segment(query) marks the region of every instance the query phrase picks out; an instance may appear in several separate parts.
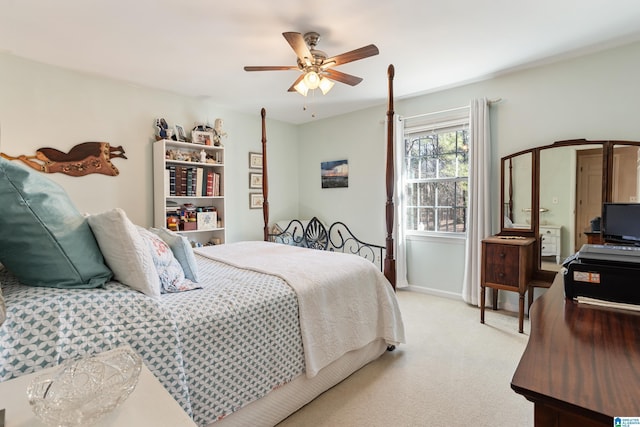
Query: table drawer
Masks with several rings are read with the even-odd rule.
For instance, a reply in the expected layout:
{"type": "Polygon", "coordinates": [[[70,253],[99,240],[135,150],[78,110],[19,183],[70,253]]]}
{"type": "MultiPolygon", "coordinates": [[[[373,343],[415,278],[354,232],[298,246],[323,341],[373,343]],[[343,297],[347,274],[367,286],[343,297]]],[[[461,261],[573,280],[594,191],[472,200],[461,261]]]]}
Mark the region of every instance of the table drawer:
{"type": "Polygon", "coordinates": [[[514,246],[495,244],[487,244],[485,247],[486,250],[484,262],[486,263],[485,268],[485,281],[488,282],[507,285],[512,285],[517,288],[519,275],[519,248],[514,246]]]}
{"type": "Polygon", "coordinates": [[[541,255],[543,256],[552,255],[556,255],[558,246],[557,245],[554,240],[554,242],[543,242],[541,246],[541,255]]]}
{"type": "Polygon", "coordinates": [[[544,239],[545,236],[556,236],[556,237],[560,236],[560,228],[547,228],[543,226],[540,226],[539,229],[540,233],[544,239]]]}

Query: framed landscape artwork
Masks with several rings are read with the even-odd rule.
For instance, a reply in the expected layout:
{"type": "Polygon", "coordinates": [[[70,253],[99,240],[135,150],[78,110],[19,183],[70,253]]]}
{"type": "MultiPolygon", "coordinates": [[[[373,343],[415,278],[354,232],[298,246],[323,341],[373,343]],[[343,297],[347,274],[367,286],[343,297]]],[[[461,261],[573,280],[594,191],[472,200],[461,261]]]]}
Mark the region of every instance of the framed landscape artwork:
{"type": "Polygon", "coordinates": [[[321,180],[322,188],[339,188],[348,187],[348,160],[338,160],[336,161],[321,162],[321,180]]]}

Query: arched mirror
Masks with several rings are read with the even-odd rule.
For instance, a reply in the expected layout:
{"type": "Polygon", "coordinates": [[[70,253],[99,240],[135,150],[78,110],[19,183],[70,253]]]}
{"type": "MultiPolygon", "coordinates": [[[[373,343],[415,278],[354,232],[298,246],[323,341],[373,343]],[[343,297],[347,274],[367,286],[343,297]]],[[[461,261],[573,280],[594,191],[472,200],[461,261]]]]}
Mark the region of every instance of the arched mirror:
{"type": "Polygon", "coordinates": [[[537,237],[537,252],[535,279],[551,282],[563,260],[580,249],[583,243],[602,243],[599,220],[604,202],[640,202],[640,141],[604,141],[568,140],[519,152],[502,158],[501,169],[501,202],[502,214],[500,234],[531,236],[537,237]],[[530,174],[527,180],[527,167],[530,174]]]}

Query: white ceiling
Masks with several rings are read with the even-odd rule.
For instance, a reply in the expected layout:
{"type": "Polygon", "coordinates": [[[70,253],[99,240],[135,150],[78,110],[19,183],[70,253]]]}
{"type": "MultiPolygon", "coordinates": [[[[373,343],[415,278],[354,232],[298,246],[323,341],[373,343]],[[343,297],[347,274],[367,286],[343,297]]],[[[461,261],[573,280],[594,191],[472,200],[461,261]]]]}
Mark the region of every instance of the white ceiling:
{"type": "Polygon", "coordinates": [[[196,97],[208,97],[221,106],[236,111],[258,114],[261,107],[267,108],[268,117],[292,123],[299,123],[343,113],[385,103],[387,94],[387,65],[395,64],[395,97],[401,98],[481,79],[541,62],[602,49],[640,39],[640,0],[326,0],[321,1],[279,0],[0,0],[0,51],[58,66],[196,97]],[[363,77],[364,81],[354,88],[337,82],[330,94],[305,97],[286,91],[298,75],[297,71],[244,72],[244,65],[295,65],[296,56],[281,34],[286,31],[316,31],[322,35],[317,48],[332,56],[373,43],[380,49],[380,55],[336,67],[340,71],[363,77]]]}

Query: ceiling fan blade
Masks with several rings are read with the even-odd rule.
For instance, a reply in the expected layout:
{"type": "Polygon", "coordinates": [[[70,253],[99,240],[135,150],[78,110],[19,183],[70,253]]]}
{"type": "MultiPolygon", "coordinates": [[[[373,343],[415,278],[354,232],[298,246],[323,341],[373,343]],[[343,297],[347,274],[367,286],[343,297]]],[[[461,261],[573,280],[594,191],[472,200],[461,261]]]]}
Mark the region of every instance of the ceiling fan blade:
{"type": "Polygon", "coordinates": [[[359,84],[363,79],[359,77],[344,73],[338,71],[333,69],[328,69],[323,72],[324,75],[333,80],[353,86],[359,84]]]}
{"type": "Polygon", "coordinates": [[[305,74],[301,74],[295,81],[288,90],[288,92],[294,92],[295,90],[295,86],[304,78],[305,74]]]}
{"type": "Polygon", "coordinates": [[[302,34],[297,32],[284,32],[283,35],[294,51],[299,59],[305,64],[310,65],[313,61],[313,57],[306,43],[302,34]]]}
{"type": "Polygon", "coordinates": [[[246,71],[264,71],[285,70],[297,69],[296,70],[299,68],[296,66],[245,66],[244,69],[246,71]]]}
{"type": "Polygon", "coordinates": [[[362,59],[379,54],[378,48],[375,45],[371,44],[361,48],[328,58],[323,62],[323,65],[326,64],[330,66],[339,65],[362,59]]]}

